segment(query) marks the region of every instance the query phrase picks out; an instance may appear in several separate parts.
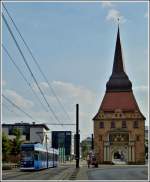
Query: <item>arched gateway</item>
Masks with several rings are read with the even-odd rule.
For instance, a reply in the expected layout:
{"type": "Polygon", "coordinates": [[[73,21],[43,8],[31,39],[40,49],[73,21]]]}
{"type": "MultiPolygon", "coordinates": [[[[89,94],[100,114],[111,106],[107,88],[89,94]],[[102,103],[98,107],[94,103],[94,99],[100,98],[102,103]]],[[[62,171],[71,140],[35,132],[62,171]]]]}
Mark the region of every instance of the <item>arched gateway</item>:
{"type": "Polygon", "coordinates": [[[94,148],[97,159],[100,163],[111,163],[118,160],[122,161],[129,164],[138,163],[142,164],[145,162],[144,151],[144,138],[145,118],[141,112],[135,99],[132,89],[132,84],[127,75],[124,68],[122,53],[121,43],[120,39],[119,26],[118,29],[116,45],[112,73],[106,85],[106,91],[103,99],[97,114],[93,119],[94,123],[94,144],[95,148],[94,148]]]}
{"type": "Polygon", "coordinates": [[[105,142],[104,143],[104,157],[105,161],[111,161],[113,163],[121,162],[125,164],[126,162],[127,164],[129,160],[129,156],[131,156],[131,154],[129,154],[129,136],[128,132],[124,131],[120,131],[116,129],[112,131],[110,131],[108,138],[109,140],[105,142]]]}

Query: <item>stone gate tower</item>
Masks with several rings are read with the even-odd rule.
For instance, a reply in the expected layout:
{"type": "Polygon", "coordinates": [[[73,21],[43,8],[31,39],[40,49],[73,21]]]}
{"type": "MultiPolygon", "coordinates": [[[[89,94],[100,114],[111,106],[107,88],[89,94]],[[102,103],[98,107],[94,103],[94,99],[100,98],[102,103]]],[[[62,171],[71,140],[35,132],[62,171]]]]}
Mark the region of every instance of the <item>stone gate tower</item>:
{"type": "Polygon", "coordinates": [[[117,160],[123,161],[128,164],[132,164],[134,163],[139,164],[143,164],[145,160],[144,147],[144,138],[145,118],[141,112],[139,108],[133,93],[132,88],[132,84],[127,75],[125,71],[124,67],[120,37],[119,26],[118,29],[114,59],[112,73],[106,85],[106,91],[98,112],[93,119],[94,123],[94,149],[99,163],[111,163],[117,160]]]}

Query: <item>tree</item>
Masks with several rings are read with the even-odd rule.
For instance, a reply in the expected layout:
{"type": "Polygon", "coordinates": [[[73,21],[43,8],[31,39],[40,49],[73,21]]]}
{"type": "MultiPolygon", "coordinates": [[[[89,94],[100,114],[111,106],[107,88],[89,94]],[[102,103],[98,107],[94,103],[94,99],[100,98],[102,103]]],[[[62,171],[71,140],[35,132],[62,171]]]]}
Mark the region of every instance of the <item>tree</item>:
{"type": "Polygon", "coordinates": [[[12,146],[11,150],[11,154],[16,155],[20,154],[20,146],[22,142],[21,139],[21,134],[20,129],[16,128],[13,129],[13,135],[14,133],[15,137],[11,142],[12,146]]]}
{"type": "Polygon", "coordinates": [[[8,138],[5,133],[2,133],[2,149],[3,161],[8,161],[8,156],[11,150],[10,140],[8,138]]]}
{"type": "Polygon", "coordinates": [[[83,141],[82,144],[82,155],[83,159],[86,159],[87,155],[88,155],[89,149],[86,141],[83,141]]]}

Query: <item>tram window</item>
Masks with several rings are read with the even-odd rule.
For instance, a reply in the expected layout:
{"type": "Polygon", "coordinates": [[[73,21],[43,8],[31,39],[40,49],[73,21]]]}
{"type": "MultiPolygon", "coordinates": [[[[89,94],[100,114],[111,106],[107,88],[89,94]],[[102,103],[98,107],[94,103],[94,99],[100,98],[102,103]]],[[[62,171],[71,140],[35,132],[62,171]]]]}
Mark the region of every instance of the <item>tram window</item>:
{"type": "Polygon", "coordinates": [[[35,160],[38,160],[38,154],[35,154],[34,157],[35,160]]]}
{"type": "Polygon", "coordinates": [[[37,151],[35,151],[34,155],[34,159],[37,160],[39,160],[39,152],[37,151]]]}

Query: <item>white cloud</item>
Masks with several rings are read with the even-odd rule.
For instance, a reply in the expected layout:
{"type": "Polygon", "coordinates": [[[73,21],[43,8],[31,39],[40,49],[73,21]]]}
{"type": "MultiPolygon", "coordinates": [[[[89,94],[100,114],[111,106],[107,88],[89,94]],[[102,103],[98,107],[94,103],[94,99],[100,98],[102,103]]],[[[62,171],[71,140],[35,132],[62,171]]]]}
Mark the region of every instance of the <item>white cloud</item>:
{"type": "MultiPolygon", "coordinates": [[[[39,85],[42,90],[47,90],[49,87],[49,85],[45,82],[40,82],[39,85]]],[[[39,92],[39,90],[36,84],[34,83],[33,82],[32,87],[36,92],[39,92]]]]}
{"type": "Polygon", "coordinates": [[[135,91],[142,92],[148,92],[148,86],[144,85],[140,85],[142,86],[136,86],[133,88],[135,91]]]}
{"type": "Polygon", "coordinates": [[[49,86],[46,82],[42,82],[41,81],[40,86],[45,89],[49,88],[49,86]]]}
{"type": "Polygon", "coordinates": [[[4,80],[2,80],[2,85],[3,87],[6,86],[6,81],[4,80]]]}
{"type": "Polygon", "coordinates": [[[88,89],[80,86],[73,85],[72,83],[68,83],[59,81],[53,81],[52,85],[54,89],[60,98],[71,99],[73,103],[82,102],[87,104],[85,105],[89,104],[88,105],[92,103],[95,98],[95,93],[88,89]]]}
{"type": "Polygon", "coordinates": [[[106,15],[106,20],[116,22],[114,23],[118,22],[118,17],[119,19],[119,23],[125,23],[126,21],[125,17],[121,15],[121,14],[118,10],[112,9],[110,11],[109,9],[107,16],[106,15]]]}
{"type": "MultiPolygon", "coordinates": [[[[68,120],[68,119],[60,107],[55,97],[51,94],[45,94],[45,96],[48,100],[49,104],[61,122],[66,123],[70,122],[72,123],[76,121],[76,105],[78,102],[79,106],[79,117],[80,123],[81,139],[86,136],[90,135],[93,131],[93,123],[92,119],[98,110],[100,102],[100,94],[98,94],[93,91],[92,90],[79,85],[79,86],[71,83],[59,81],[53,81],[51,84],[57,96],[60,100],[71,119],[71,121],[68,120]]],[[[36,121],[48,123],[58,123],[54,117],[53,116],[51,112],[45,112],[42,108],[37,105],[36,106],[36,111],[34,106],[32,109],[31,107],[33,104],[32,102],[24,98],[18,94],[14,91],[10,90],[5,90],[4,94],[20,107],[25,109],[26,113],[29,107],[30,107],[29,114],[34,118],[37,119],[36,121]]],[[[49,127],[53,130],[63,130],[61,129],[68,130],[75,130],[75,126],[66,126],[63,128],[60,126],[51,126],[49,127]]],[[[8,120],[11,118],[6,115],[2,115],[6,122],[8,120]]],[[[29,121],[29,118],[18,118],[20,122],[22,120],[25,121],[29,121]]],[[[13,120],[17,120],[16,116],[14,116],[13,120]]],[[[43,84],[45,89],[46,87],[47,89],[47,85],[43,84]]],[[[48,92],[46,93],[50,93],[52,92],[48,92]]]]}
{"type": "Polygon", "coordinates": [[[113,2],[107,1],[102,1],[101,3],[103,8],[104,7],[110,7],[115,6],[111,3],[113,2]]]}
{"type": "Polygon", "coordinates": [[[22,108],[27,109],[32,108],[34,104],[33,103],[33,102],[25,98],[20,95],[15,91],[13,90],[9,90],[7,89],[3,91],[3,93],[7,98],[8,96],[8,100],[9,99],[18,106],[22,108]]]}

